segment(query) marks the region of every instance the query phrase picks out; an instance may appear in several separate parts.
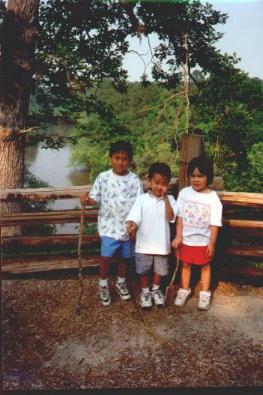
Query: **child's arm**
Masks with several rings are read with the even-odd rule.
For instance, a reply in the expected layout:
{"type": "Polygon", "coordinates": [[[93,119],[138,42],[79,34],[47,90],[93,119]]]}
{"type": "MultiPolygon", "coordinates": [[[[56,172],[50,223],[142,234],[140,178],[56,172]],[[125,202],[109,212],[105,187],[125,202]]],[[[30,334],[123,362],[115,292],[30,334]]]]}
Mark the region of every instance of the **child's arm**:
{"type": "Polygon", "coordinates": [[[98,203],[95,200],[89,197],[89,193],[87,192],[85,192],[80,195],[80,200],[81,204],[85,205],[83,206],[90,205],[95,205],[98,203]]]}
{"type": "Polygon", "coordinates": [[[207,254],[209,257],[214,255],[215,251],[216,242],[218,234],[219,228],[218,226],[211,226],[211,235],[209,244],[207,248],[207,254]]]}
{"type": "Polygon", "coordinates": [[[127,224],[127,229],[130,239],[133,240],[136,238],[136,233],[138,226],[134,221],[128,221],[127,224]]]}
{"type": "Polygon", "coordinates": [[[216,193],[214,192],[212,196],[213,199],[211,207],[211,214],[210,225],[211,233],[210,240],[209,244],[207,248],[207,253],[209,257],[214,255],[215,251],[216,243],[219,230],[219,227],[223,226],[222,225],[222,204],[219,199],[216,193]]]}
{"type": "Polygon", "coordinates": [[[163,187],[162,196],[163,200],[164,198],[165,206],[165,211],[166,219],[169,221],[173,221],[175,216],[174,212],[170,203],[167,193],[167,188],[163,187]]]}
{"type": "Polygon", "coordinates": [[[182,217],[177,217],[176,222],[176,237],[172,242],[172,247],[175,249],[177,249],[181,243],[182,242],[182,238],[183,222],[182,217]]]}

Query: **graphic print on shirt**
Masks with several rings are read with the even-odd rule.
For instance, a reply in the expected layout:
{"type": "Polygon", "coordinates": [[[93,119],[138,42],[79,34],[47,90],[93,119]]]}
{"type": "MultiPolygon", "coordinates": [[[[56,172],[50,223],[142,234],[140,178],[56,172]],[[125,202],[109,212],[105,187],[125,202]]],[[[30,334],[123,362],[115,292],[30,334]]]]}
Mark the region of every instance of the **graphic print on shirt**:
{"type": "Polygon", "coordinates": [[[184,201],[183,212],[183,217],[184,225],[194,227],[202,228],[207,226],[207,225],[210,221],[210,208],[209,206],[205,204],[200,202],[184,201]]]}
{"type": "Polygon", "coordinates": [[[100,174],[94,184],[92,192],[92,196],[96,196],[95,200],[100,201],[100,207],[98,221],[98,228],[100,235],[104,235],[122,240],[128,239],[127,226],[126,228],[125,220],[137,196],[143,191],[139,180],[137,176],[131,172],[124,178],[118,178],[118,176],[113,175],[111,171],[107,171],[100,174]]]}

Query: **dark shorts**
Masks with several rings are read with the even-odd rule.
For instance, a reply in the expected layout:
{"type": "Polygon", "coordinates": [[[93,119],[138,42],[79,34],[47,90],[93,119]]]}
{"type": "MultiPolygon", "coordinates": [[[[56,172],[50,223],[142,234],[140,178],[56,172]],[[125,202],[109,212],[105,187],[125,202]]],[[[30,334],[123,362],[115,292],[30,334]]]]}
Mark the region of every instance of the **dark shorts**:
{"type": "Polygon", "coordinates": [[[178,252],[179,254],[179,260],[187,264],[202,265],[204,265],[210,263],[213,257],[207,255],[207,246],[190,246],[183,244],[181,244],[178,249],[176,254],[178,258],[178,252]]]}
{"type": "Polygon", "coordinates": [[[153,271],[161,276],[166,276],[168,273],[168,255],[162,256],[164,255],[154,255],[137,253],[135,254],[136,270],[137,274],[141,275],[145,275],[149,273],[153,267],[153,271]]]}
{"type": "Polygon", "coordinates": [[[101,236],[101,256],[106,257],[112,257],[116,256],[124,258],[130,258],[135,255],[134,254],[134,245],[135,245],[134,241],[130,240],[117,240],[113,238],[105,236],[101,236]]]}

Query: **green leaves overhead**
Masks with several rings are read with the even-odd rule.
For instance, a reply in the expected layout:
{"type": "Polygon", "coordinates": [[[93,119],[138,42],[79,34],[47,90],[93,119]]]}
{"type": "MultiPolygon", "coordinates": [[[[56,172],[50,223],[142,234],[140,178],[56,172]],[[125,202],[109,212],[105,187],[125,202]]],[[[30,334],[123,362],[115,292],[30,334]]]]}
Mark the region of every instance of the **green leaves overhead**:
{"type": "Polygon", "coordinates": [[[85,90],[95,82],[111,77],[117,85],[122,87],[128,74],[122,65],[123,58],[129,49],[128,37],[132,35],[142,36],[154,33],[158,36],[160,43],[153,51],[152,75],[158,81],[163,82],[173,88],[180,80],[181,65],[184,60],[185,54],[181,37],[187,32],[188,38],[189,64],[191,69],[198,65],[206,72],[211,72],[219,68],[223,61],[223,57],[216,49],[214,45],[222,34],[216,32],[215,26],[220,23],[225,23],[227,16],[215,10],[208,4],[204,5],[197,1],[173,1],[167,2],[110,0],[106,1],[90,0],[48,0],[40,5],[40,31],[35,72],[36,85],[61,97],[72,95],[76,88],[85,90]]]}

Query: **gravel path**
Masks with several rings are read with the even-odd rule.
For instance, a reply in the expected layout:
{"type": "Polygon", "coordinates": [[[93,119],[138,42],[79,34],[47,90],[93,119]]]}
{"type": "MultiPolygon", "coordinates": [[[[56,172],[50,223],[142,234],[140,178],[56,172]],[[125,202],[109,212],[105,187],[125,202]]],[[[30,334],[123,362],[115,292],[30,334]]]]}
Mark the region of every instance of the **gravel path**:
{"type": "Polygon", "coordinates": [[[44,390],[67,389],[144,388],[234,387],[241,386],[255,387],[263,385],[262,358],[262,336],[263,288],[236,285],[220,281],[215,291],[210,311],[203,312],[197,309],[197,291],[183,308],[178,308],[173,305],[173,298],[169,298],[167,307],[163,309],[157,308],[144,312],[138,306],[139,288],[134,284],[132,290],[136,300],[122,302],[114,295],[112,305],[106,308],[98,304],[97,289],[98,276],[93,275],[85,279],[85,286],[82,301],[82,311],[78,317],[75,313],[75,304],[78,291],[78,281],[74,279],[50,280],[38,279],[2,280],[3,385],[5,390],[44,390]]]}

